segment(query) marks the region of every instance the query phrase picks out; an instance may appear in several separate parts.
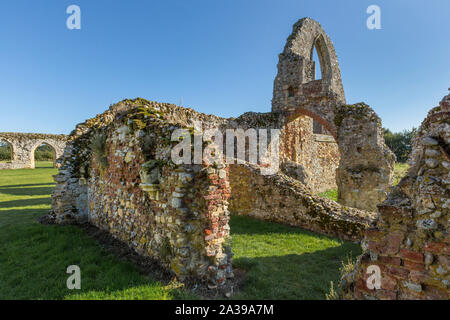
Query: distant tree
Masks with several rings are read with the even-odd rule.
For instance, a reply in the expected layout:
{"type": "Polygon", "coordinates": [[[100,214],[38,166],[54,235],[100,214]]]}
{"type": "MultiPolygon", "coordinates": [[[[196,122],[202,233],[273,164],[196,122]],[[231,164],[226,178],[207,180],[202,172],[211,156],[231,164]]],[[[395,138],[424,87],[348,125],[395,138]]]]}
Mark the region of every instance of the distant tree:
{"type": "Polygon", "coordinates": [[[42,145],[37,148],[36,148],[34,156],[36,161],[52,161],[53,159],[53,151],[51,147],[45,144],[42,144],[42,145]]]}
{"type": "Polygon", "coordinates": [[[396,155],[397,161],[403,163],[407,161],[408,157],[412,150],[412,140],[414,136],[418,133],[416,128],[412,128],[411,130],[405,130],[401,132],[393,133],[388,129],[384,128],[384,136],[386,144],[392,151],[396,155]]]}
{"type": "Polygon", "coordinates": [[[11,148],[9,144],[3,141],[0,141],[0,161],[11,161],[11,148]]]}

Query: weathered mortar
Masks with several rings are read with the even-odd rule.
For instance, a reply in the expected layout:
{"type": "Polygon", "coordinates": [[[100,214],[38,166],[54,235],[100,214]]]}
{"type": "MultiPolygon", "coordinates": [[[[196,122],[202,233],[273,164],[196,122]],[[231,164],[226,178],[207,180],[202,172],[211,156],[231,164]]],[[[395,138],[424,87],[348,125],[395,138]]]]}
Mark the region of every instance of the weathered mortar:
{"type": "Polygon", "coordinates": [[[11,133],[7,132],[5,133],[0,133],[0,141],[4,141],[8,143],[11,149],[12,157],[11,161],[7,163],[0,163],[0,169],[18,169],[33,168],[35,167],[34,152],[41,144],[45,143],[54,149],[54,166],[58,167],[60,163],[59,159],[62,155],[66,144],[67,136],[63,135],[46,134],[36,133],[11,133]]]}
{"type": "Polygon", "coordinates": [[[354,270],[344,276],[341,285],[343,289],[343,297],[349,299],[450,299],[450,227],[449,223],[450,191],[450,94],[441,101],[440,106],[431,110],[419,129],[415,139],[410,168],[407,174],[393,190],[385,201],[378,206],[379,216],[376,226],[367,230],[363,247],[364,253],[359,259],[354,270]],[[381,288],[369,289],[367,285],[367,268],[371,265],[379,266],[381,273],[381,288]]]}

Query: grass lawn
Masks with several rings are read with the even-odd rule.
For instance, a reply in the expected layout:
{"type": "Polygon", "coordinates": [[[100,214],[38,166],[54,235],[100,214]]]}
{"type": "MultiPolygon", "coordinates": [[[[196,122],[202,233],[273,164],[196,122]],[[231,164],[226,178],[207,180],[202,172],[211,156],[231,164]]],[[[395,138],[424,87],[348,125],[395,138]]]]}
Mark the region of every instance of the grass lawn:
{"type": "Polygon", "coordinates": [[[255,220],[250,218],[233,216],[231,220],[231,230],[233,238],[233,250],[235,254],[234,261],[235,266],[247,270],[247,277],[242,289],[234,298],[243,299],[324,299],[329,290],[331,281],[337,284],[340,274],[338,269],[342,266],[341,261],[346,261],[349,256],[355,257],[362,253],[359,244],[343,241],[304,230],[279,224],[255,220]]]}
{"type": "MultiPolygon", "coordinates": [[[[42,162],[33,170],[0,170],[0,299],[196,299],[195,295],[172,285],[159,282],[139,272],[136,267],[113,256],[76,226],[51,226],[38,224],[36,218],[47,213],[50,208],[52,190],[54,186],[52,175],[56,173],[51,162],[42,162]],[[81,269],[81,290],[67,290],[66,285],[67,276],[66,270],[69,265],[78,265],[81,269]]],[[[241,289],[233,298],[250,299],[324,299],[329,290],[330,281],[338,281],[340,264],[350,253],[355,258],[360,252],[359,245],[315,234],[307,231],[278,224],[259,221],[244,217],[231,217],[231,227],[235,266],[246,271],[246,277],[241,289]]]]}

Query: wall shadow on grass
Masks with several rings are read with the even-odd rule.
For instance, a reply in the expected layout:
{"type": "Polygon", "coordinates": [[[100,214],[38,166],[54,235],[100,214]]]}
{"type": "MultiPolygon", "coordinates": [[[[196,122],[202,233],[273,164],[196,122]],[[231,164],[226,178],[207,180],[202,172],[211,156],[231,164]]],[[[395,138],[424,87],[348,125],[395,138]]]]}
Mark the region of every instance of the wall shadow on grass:
{"type": "Polygon", "coordinates": [[[0,192],[1,194],[17,196],[36,195],[49,195],[53,192],[54,188],[55,187],[40,187],[26,188],[22,187],[18,184],[17,186],[5,188],[0,188],[0,192]]]}
{"type": "Polygon", "coordinates": [[[57,185],[53,182],[54,183],[45,183],[29,184],[11,185],[1,185],[0,188],[16,188],[25,187],[42,186],[53,186],[57,185]]]}
{"type": "Polygon", "coordinates": [[[51,201],[51,197],[49,196],[44,198],[30,199],[16,200],[6,201],[0,202],[0,209],[6,208],[10,208],[15,211],[14,208],[19,207],[27,207],[43,205],[49,205],[51,201]]]}
{"type": "Polygon", "coordinates": [[[283,234],[300,234],[304,235],[313,236],[317,238],[326,239],[333,239],[332,237],[325,235],[318,234],[308,230],[297,227],[287,225],[276,222],[263,221],[252,217],[246,216],[242,216],[232,215],[230,221],[230,231],[231,235],[241,235],[264,234],[274,234],[278,233],[283,234]]]}

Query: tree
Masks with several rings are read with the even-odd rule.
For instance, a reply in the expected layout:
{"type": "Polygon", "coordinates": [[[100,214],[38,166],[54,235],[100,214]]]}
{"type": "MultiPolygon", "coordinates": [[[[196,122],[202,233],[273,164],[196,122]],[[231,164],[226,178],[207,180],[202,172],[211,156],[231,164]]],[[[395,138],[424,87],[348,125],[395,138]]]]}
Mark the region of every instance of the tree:
{"type": "Polygon", "coordinates": [[[11,161],[11,148],[9,144],[3,141],[0,141],[0,161],[11,161]]]}
{"type": "Polygon", "coordinates": [[[52,161],[53,159],[53,149],[49,146],[45,144],[42,144],[42,145],[35,149],[35,160],[38,161],[52,161]]]}
{"type": "Polygon", "coordinates": [[[384,128],[384,136],[386,144],[392,151],[396,156],[398,162],[406,162],[412,150],[412,140],[414,136],[418,133],[416,128],[412,128],[411,130],[405,130],[401,132],[393,133],[388,129],[384,128]]]}

